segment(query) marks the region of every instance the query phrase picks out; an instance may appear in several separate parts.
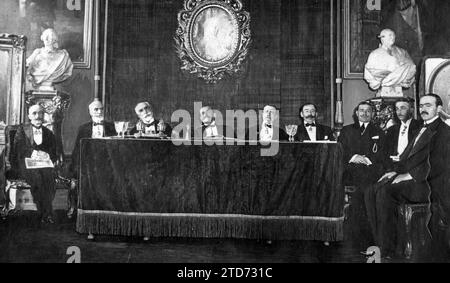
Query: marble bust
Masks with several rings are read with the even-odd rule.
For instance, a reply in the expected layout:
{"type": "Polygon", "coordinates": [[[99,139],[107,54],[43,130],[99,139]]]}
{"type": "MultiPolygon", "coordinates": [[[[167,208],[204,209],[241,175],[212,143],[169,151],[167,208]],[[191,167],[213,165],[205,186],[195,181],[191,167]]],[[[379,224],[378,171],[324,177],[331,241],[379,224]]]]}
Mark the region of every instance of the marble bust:
{"type": "Polygon", "coordinates": [[[44,42],[44,47],[36,49],[26,60],[27,71],[26,74],[29,89],[40,90],[47,90],[51,91],[54,90],[53,84],[62,82],[69,78],[72,74],[73,66],[72,62],[68,53],[65,49],[59,49],[58,42],[58,37],[54,29],[45,29],[41,36],[41,40],[44,42]]]}
{"type": "Polygon", "coordinates": [[[416,66],[407,51],[394,45],[396,37],[394,31],[388,29],[382,30],[379,36],[381,43],[379,48],[371,52],[365,65],[364,78],[371,89],[377,91],[377,97],[403,97],[403,88],[410,88],[415,81],[416,70],[416,66]]]}

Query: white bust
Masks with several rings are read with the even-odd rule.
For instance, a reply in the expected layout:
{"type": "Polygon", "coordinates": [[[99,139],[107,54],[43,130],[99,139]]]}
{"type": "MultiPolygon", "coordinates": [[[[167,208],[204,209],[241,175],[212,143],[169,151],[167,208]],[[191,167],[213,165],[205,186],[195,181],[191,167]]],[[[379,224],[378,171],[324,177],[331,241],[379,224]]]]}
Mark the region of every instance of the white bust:
{"type": "Polygon", "coordinates": [[[365,65],[364,78],[371,89],[378,91],[378,96],[392,96],[394,97],[403,96],[402,88],[410,88],[415,81],[416,66],[409,55],[407,51],[394,45],[396,37],[395,32],[389,29],[386,29],[381,32],[379,36],[381,43],[379,48],[371,52],[368,58],[367,64],[365,65]]]}
{"type": "Polygon", "coordinates": [[[26,61],[27,71],[27,80],[31,85],[31,89],[50,90],[54,90],[53,84],[62,82],[69,78],[72,74],[73,66],[72,62],[68,53],[65,49],[59,49],[58,42],[58,37],[54,29],[47,29],[41,34],[41,39],[44,43],[44,47],[36,49],[26,61]]]}

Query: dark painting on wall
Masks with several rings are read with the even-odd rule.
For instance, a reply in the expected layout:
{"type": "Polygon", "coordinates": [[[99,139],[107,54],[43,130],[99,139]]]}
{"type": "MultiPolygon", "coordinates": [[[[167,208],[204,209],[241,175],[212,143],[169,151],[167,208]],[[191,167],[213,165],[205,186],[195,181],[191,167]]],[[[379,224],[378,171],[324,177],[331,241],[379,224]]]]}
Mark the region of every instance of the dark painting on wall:
{"type": "Polygon", "coordinates": [[[59,40],[60,48],[65,49],[69,52],[75,68],[90,68],[91,55],[91,47],[93,0],[24,0],[20,1],[14,0],[3,0],[2,7],[8,7],[0,12],[0,32],[4,33],[25,35],[27,38],[27,57],[36,49],[43,46],[40,36],[45,29],[50,28],[54,28],[59,36],[59,40]]]}
{"type": "Polygon", "coordinates": [[[407,50],[417,65],[421,63],[423,57],[427,55],[442,55],[450,52],[450,20],[448,16],[450,9],[450,1],[442,0],[345,0],[344,5],[344,78],[355,78],[359,79],[363,78],[364,66],[370,52],[378,47],[379,43],[377,36],[382,29],[389,28],[396,32],[396,45],[407,50]]]}

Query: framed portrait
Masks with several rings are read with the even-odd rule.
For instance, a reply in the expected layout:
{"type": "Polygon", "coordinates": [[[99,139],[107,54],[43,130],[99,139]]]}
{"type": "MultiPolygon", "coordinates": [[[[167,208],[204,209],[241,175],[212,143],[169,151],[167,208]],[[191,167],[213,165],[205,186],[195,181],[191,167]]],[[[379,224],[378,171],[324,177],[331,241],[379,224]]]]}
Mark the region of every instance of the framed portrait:
{"type": "Polygon", "coordinates": [[[179,26],[176,33],[175,39],[177,48],[177,52],[182,62],[181,69],[204,79],[209,83],[215,83],[224,77],[225,74],[232,74],[238,72],[240,65],[245,58],[247,54],[250,41],[250,27],[249,29],[250,16],[248,12],[242,10],[243,6],[240,0],[222,1],[216,1],[212,0],[204,1],[185,0],[184,9],[178,13],[178,18],[179,26]]]}
{"type": "Polygon", "coordinates": [[[25,61],[24,55],[25,45],[25,38],[21,36],[5,34],[0,34],[0,124],[12,125],[22,123],[23,107],[22,84],[24,75],[25,61]]]}
{"type": "Polygon", "coordinates": [[[27,38],[26,49],[27,56],[31,55],[34,50],[43,46],[43,42],[40,38],[42,33],[45,29],[54,28],[59,38],[59,48],[67,50],[70,56],[75,68],[90,68],[91,64],[91,55],[93,16],[93,0],[2,0],[0,7],[5,10],[0,11],[0,30],[5,33],[23,35],[27,38]]]}

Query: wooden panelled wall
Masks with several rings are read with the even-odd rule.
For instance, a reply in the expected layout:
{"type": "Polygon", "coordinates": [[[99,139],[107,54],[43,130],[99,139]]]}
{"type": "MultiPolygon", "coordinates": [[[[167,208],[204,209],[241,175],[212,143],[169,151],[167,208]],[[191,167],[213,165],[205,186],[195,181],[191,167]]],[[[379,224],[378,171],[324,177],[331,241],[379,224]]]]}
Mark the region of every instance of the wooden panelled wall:
{"type": "Polygon", "coordinates": [[[105,97],[107,116],[112,120],[123,119],[130,120],[135,119],[134,106],[139,101],[148,100],[154,104],[156,115],[169,121],[173,111],[186,108],[192,115],[195,101],[211,105],[216,109],[223,111],[230,109],[259,109],[268,103],[280,107],[282,123],[298,123],[298,107],[305,102],[314,102],[320,107],[320,121],[330,125],[333,116],[331,107],[332,95],[330,88],[330,0],[243,0],[244,9],[250,13],[251,21],[252,43],[241,74],[235,77],[227,78],[214,85],[208,84],[202,80],[183,73],[180,69],[180,62],[176,54],[173,40],[177,26],[177,13],[183,6],[183,0],[160,0],[144,1],[110,0],[108,10],[106,57],[106,78],[105,97]]]}

